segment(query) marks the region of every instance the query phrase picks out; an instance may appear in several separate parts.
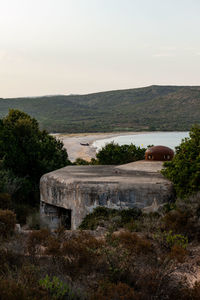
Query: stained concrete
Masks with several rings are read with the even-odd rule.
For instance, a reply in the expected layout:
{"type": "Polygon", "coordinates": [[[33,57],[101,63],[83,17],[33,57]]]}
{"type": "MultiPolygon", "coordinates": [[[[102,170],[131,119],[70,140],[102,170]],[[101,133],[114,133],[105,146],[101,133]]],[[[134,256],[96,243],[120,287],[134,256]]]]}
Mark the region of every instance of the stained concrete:
{"type": "Polygon", "coordinates": [[[69,166],[49,173],[42,176],[40,183],[41,203],[41,214],[49,223],[52,228],[58,226],[60,221],[59,212],[59,207],[70,210],[71,218],[71,228],[76,229],[87,214],[93,211],[96,206],[104,206],[109,208],[122,209],[137,207],[149,211],[153,211],[158,209],[160,205],[172,200],[173,196],[173,189],[172,184],[159,173],[163,166],[162,162],[141,161],[119,166],[69,166]]]}

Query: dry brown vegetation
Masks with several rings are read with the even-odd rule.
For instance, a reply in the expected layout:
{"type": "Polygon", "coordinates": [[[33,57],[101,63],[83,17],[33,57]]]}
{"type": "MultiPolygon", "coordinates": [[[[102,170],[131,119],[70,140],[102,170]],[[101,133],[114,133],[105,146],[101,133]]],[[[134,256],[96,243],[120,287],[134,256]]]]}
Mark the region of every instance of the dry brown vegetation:
{"type": "Polygon", "coordinates": [[[12,211],[8,210],[1,210],[0,208],[0,237],[7,237],[13,233],[14,231],[15,226],[16,222],[16,217],[14,213],[12,211]]]}
{"type": "MultiPolygon", "coordinates": [[[[72,231],[65,231],[63,227],[53,232],[46,229],[18,233],[6,235],[1,230],[0,261],[0,299],[58,299],[119,300],[139,300],[166,299],[195,300],[200,298],[200,284],[198,271],[200,261],[199,248],[199,231],[200,227],[198,222],[199,208],[199,195],[185,202],[177,201],[176,208],[166,208],[158,214],[141,215],[127,224],[121,229],[115,227],[106,232],[84,230],[72,231]]],[[[10,224],[10,217],[4,219],[4,223],[10,224]]],[[[3,215],[12,216],[8,211],[4,211],[3,215]]],[[[10,234],[14,228],[12,224],[10,234]]]]}

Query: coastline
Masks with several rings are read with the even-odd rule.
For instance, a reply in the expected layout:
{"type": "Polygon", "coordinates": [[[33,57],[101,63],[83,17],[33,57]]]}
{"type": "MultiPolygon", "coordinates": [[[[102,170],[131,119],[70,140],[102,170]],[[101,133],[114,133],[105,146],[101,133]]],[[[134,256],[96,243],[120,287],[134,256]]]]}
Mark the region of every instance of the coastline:
{"type": "Polygon", "coordinates": [[[91,159],[96,157],[96,148],[91,145],[95,142],[95,141],[114,137],[118,136],[131,135],[137,135],[143,133],[152,133],[150,132],[112,132],[108,133],[90,133],[68,134],[53,134],[53,137],[54,136],[63,142],[64,146],[67,150],[68,155],[69,159],[73,162],[78,158],[81,158],[90,161],[91,159]],[[88,146],[83,146],[79,144],[81,143],[87,143],[90,145],[88,146]]]}

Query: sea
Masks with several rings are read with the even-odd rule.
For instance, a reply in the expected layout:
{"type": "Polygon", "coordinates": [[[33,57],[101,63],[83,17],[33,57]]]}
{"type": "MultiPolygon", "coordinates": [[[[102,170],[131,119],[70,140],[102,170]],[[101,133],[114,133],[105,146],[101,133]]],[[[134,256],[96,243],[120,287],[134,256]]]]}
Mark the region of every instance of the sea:
{"type": "Polygon", "coordinates": [[[107,144],[112,142],[117,143],[120,145],[126,144],[130,145],[131,143],[137,146],[144,147],[146,148],[150,145],[161,145],[169,147],[175,150],[175,147],[179,145],[183,139],[189,137],[189,133],[188,131],[185,131],[181,132],[152,132],[140,133],[129,135],[121,135],[109,138],[98,140],[94,142],[92,146],[95,148],[97,152],[103,147],[107,144]]]}

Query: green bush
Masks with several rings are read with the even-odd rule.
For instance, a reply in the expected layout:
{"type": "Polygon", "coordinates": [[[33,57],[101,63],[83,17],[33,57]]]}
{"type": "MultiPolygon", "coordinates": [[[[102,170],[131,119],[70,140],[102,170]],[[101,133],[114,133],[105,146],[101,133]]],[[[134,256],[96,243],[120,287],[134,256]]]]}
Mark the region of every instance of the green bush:
{"type": "Polygon", "coordinates": [[[119,210],[119,213],[122,219],[121,222],[122,226],[124,224],[126,224],[132,221],[132,220],[136,220],[142,215],[142,211],[140,209],[136,208],[131,208],[129,209],[119,210]]]}
{"type": "Polygon", "coordinates": [[[140,160],[144,159],[146,148],[141,148],[134,145],[133,144],[129,145],[123,145],[121,146],[113,142],[108,144],[99,151],[96,156],[98,161],[98,164],[103,165],[116,165],[123,164],[140,160]]]}
{"type": "Polygon", "coordinates": [[[180,246],[184,249],[186,249],[187,245],[188,245],[188,241],[187,237],[184,236],[180,234],[173,234],[173,232],[171,231],[167,232],[165,234],[166,241],[170,248],[171,248],[175,245],[179,245],[180,246]]]}
{"type": "Polygon", "coordinates": [[[88,161],[81,158],[77,158],[74,163],[76,165],[88,165],[91,163],[89,162],[88,161]]]}
{"type": "Polygon", "coordinates": [[[170,231],[166,232],[167,231],[162,232],[158,232],[158,233],[154,235],[154,237],[160,244],[166,248],[171,249],[175,246],[178,246],[184,249],[186,249],[188,244],[188,238],[185,236],[181,234],[174,234],[171,229],[170,231]]]}
{"type": "MultiPolygon", "coordinates": [[[[13,174],[15,178],[20,178],[21,182],[21,186],[17,191],[20,201],[32,203],[39,202],[39,186],[38,186],[40,178],[43,174],[65,166],[69,164],[68,155],[63,143],[47,133],[46,131],[42,131],[39,129],[39,125],[36,119],[32,118],[27,114],[19,110],[11,109],[8,115],[0,121],[0,160],[2,160],[2,166],[4,170],[13,174]]],[[[11,177],[10,175],[8,178],[8,182],[11,177]]]]}
{"type": "Polygon", "coordinates": [[[7,210],[0,210],[0,236],[4,237],[8,237],[9,235],[13,234],[16,222],[16,216],[13,211],[7,210]]]}
{"type": "Polygon", "coordinates": [[[40,279],[39,282],[40,286],[47,290],[49,294],[52,298],[50,299],[64,299],[64,295],[68,297],[66,298],[70,300],[77,299],[74,293],[71,289],[70,286],[63,282],[59,280],[59,278],[55,276],[51,279],[50,278],[47,274],[46,277],[44,279],[40,279]]]}
{"type": "Polygon", "coordinates": [[[3,159],[2,161],[2,165],[0,168],[0,192],[3,193],[7,193],[11,195],[14,195],[24,184],[24,178],[17,177],[11,170],[5,169],[3,167],[3,159]]]}
{"type": "Polygon", "coordinates": [[[164,163],[165,169],[162,170],[162,174],[172,181],[174,185],[176,192],[179,197],[185,197],[196,192],[200,190],[200,126],[196,126],[191,129],[190,134],[190,138],[185,138],[182,142],[176,149],[176,153],[172,161],[164,163]]]}
{"type": "Polygon", "coordinates": [[[137,208],[128,209],[124,210],[119,209],[119,210],[115,209],[111,209],[104,207],[100,206],[96,208],[95,208],[92,213],[88,214],[83,220],[79,228],[82,229],[87,229],[94,230],[99,226],[105,227],[109,225],[110,226],[114,225],[115,229],[119,227],[123,227],[128,223],[134,220],[137,220],[142,214],[141,210],[137,208]]]}

